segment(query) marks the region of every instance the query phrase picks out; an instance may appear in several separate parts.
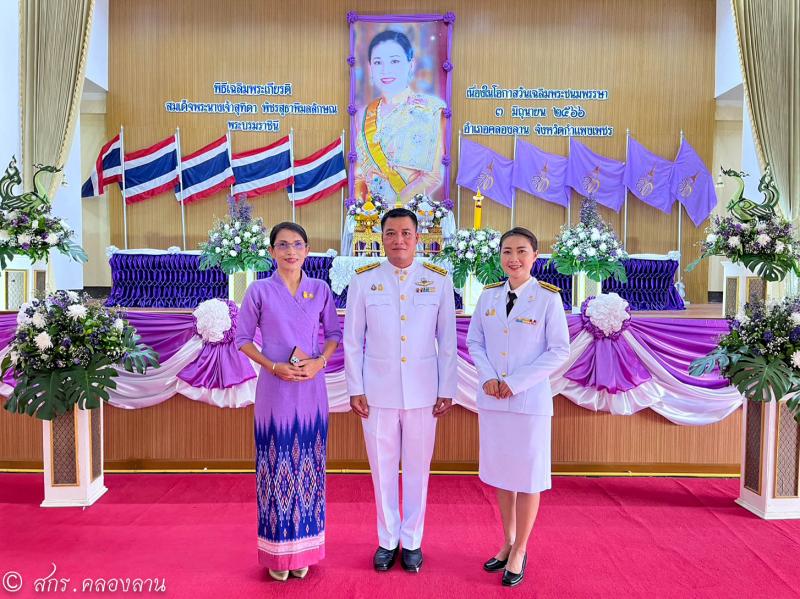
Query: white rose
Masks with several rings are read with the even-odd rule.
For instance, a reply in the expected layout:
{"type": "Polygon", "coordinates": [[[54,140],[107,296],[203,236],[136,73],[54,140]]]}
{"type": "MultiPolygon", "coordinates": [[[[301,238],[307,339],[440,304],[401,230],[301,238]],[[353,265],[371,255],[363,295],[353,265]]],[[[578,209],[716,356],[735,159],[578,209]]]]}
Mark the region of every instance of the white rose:
{"type": "Polygon", "coordinates": [[[18,214],[17,210],[14,210],[7,212],[5,216],[9,220],[13,220],[17,218],[18,214]]]}
{"type": "Polygon", "coordinates": [[[228,247],[226,246],[230,245],[230,241],[227,239],[223,239],[222,241],[222,245],[228,247]]]}
{"type": "Polygon", "coordinates": [[[441,210],[436,210],[435,213],[435,217],[440,218],[441,218],[443,214],[441,210]]]}
{"type": "Polygon", "coordinates": [[[483,246],[480,251],[484,254],[489,254],[491,251],[489,247],[487,246],[483,246]]]}
{"type": "Polygon", "coordinates": [[[767,224],[763,222],[759,222],[756,226],[756,230],[760,232],[763,231],[767,228],[767,224]]]}
{"type": "Polygon", "coordinates": [[[47,349],[52,347],[52,341],[50,335],[46,332],[43,331],[36,336],[34,340],[37,347],[41,352],[47,349]]]}
{"type": "Polygon", "coordinates": [[[784,243],[780,241],[776,241],[776,245],[775,250],[776,248],[776,253],[783,253],[786,247],[784,243]]]}
{"type": "Polygon", "coordinates": [[[59,236],[54,233],[49,233],[45,238],[45,242],[49,245],[56,245],[59,241],[59,236]]]}
{"type": "Polygon", "coordinates": [[[36,328],[41,329],[45,328],[47,324],[45,316],[40,312],[36,312],[30,321],[36,328]]]}
{"type": "Polygon", "coordinates": [[[237,252],[235,250],[231,250],[230,249],[229,254],[231,257],[235,257],[237,256],[237,252]]]}
{"type": "Polygon", "coordinates": [[[31,239],[32,239],[31,235],[27,234],[19,234],[17,237],[17,242],[21,245],[23,244],[30,243],[31,239]]]}
{"type": "Polygon", "coordinates": [[[222,251],[220,247],[216,247],[215,249],[215,253],[221,253],[221,251],[222,251]]]}
{"type": "Polygon", "coordinates": [[[250,232],[249,231],[245,231],[243,234],[243,238],[246,240],[250,239],[252,236],[250,232]]]}
{"type": "Polygon", "coordinates": [[[238,230],[241,228],[241,222],[237,221],[236,220],[233,224],[234,228],[238,230]]]}
{"type": "Polygon", "coordinates": [[[578,256],[580,253],[580,248],[577,247],[572,250],[572,254],[575,256],[578,256]]]}
{"type": "Polygon", "coordinates": [[[591,257],[595,256],[597,252],[595,248],[594,247],[590,247],[586,249],[586,254],[591,257]]]}
{"type": "Polygon", "coordinates": [[[121,333],[124,329],[124,321],[120,318],[116,318],[113,323],[113,328],[121,333]]]}
{"type": "Polygon", "coordinates": [[[706,243],[713,245],[717,240],[717,235],[713,233],[711,233],[707,235],[706,239],[706,243]]]}
{"type": "Polygon", "coordinates": [[[475,236],[477,240],[483,240],[487,237],[486,236],[485,232],[481,231],[478,231],[475,236]]]}
{"type": "Polygon", "coordinates": [[[225,224],[224,229],[227,233],[231,232],[231,226],[229,224],[225,224]]]}
{"type": "Polygon", "coordinates": [[[459,230],[457,234],[459,235],[457,236],[464,238],[469,236],[469,234],[467,231],[463,230],[459,230]]]}
{"type": "Polygon", "coordinates": [[[592,241],[596,241],[600,240],[601,237],[599,232],[597,229],[593,229],[590,237],[592,241]]]}
{"type": "Polygon", "coordinates": [[[465,250],[467,247],[467,242],[465,241],[460,241],[457,246],[459,250],[465,250]]]}
{"type": "Polygon", "coordinates": [[[0,230],[0,242],[4,243],[9,241],[12,238],[7,230],[0,230]]]}
{"type": "Polygon", "coordinates": [[[475,258],[475,253],[471,250],[469,251],[467,251],[465,255],[466,259],[471,260],[475,258]]]}
{"type": "Polygon", "coordinates": [[[790,316],[791,321],[794,326],[800,326],[800,312],[792,312],[790,316]]]}
{"type": "Polygon", "coordinates": [[[578,236],[581,240],[585,239],[587,235],[585,231],[582,230],[578,232],[578,236]]]}
{"type": "Polygon", "coordinates": [[[258,225],[253,225],[251,228],[252,233],[258,233],[259,231],[259,229],[258,225]]]}
{"type": "Polygon", "coordinates": [[[259,251],[258,249],[258,254],[260,257],[264,257],[266,254],[266,250],[262,249],[260,249],[259,251]]]}
{"type": "Polygon", "coordinates": [[[728,239],[728,246],[732,248],[740,247],[742,245],[738,236],[733,236],[728,239]]]}
{"type": "Polygon", "coordinates": [[[602,252],[606,252],[608,248],[607,244],[604,242],[599,245],[599,250],[602,252]]]}
{"type": "Polygon", "coordinates": [[[499,243],[499,240],[495,238],[490,241],[489,244],[493,249],[498,247],[499,243]]]}
{"type": "Polygon", "coordinates": [[[764,247],[768,245],[771,241],[771,237],[769,235],[765,234],[762,233],[757,236],[756,241],[758,245],[764,247]]]}
{"type": "Polygon", "coordinates": [[[67,313],[70,318],[74,320],[78,320],[83,319],[87,315],[88,311],[86,307],[80,304],[73,304],[67,308],[67,313]]]}
{"type": "Polygon", "coordinates": [[[233,240],[235,244],[241,244],[241,237],[237,236],[233,240]]]}

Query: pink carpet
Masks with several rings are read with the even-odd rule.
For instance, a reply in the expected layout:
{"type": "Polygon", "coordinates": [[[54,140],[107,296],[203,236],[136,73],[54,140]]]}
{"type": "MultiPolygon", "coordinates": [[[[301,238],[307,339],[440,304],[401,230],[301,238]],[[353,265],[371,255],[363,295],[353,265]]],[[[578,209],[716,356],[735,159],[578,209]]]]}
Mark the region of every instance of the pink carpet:
{"type": "Polygon", "coordinates": [[[22,576],[23,588],[13,595],[0,589],[0,597],[35,597],[34,580],[48,575],[56,563],[56,578],[69,577],[68,594],[79,597],[83,578],[166,578],[167,597],[223,597],[408,598],[534,597],[799,597],[800,593],[797,558],[800,553],[800,522],[765,522],[734,504],[739,481],[728,479],[590,478],[554,477],[554,489],[543,496],[542,507],[530,545],[526,580],[517,589],[502,589],[499,576],[483,572],[480,564],[494,553],[501,539],[499,519],[491,491],[474,476],[436,476],[431,479],[422,572],[412,576],[398,567],[386,574],[373,573],[370,562],[376,541],[371,483],[366,475],[329,475],[327,558],[302,581],[273,582],[257,564],[255,537],[255,484],[253,475],[106,475],[109,492],[89,510],[38,508],[42,498],[41,475],[0,474],[0,577],[13,570],[22,576]]]}

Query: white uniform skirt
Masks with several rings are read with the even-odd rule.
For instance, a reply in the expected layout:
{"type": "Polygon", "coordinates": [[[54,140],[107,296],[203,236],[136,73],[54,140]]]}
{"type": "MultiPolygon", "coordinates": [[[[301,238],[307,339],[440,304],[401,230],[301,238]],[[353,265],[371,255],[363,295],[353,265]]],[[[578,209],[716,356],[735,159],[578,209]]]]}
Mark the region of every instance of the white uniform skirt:
{"type": "Polygon", "coordinates": [[[551,416],[544,416],[479,409],[479,435],[480,439],[479,476],[482,481],[491,486],[514,492],[535,493],[551,488],[551,416]]]}

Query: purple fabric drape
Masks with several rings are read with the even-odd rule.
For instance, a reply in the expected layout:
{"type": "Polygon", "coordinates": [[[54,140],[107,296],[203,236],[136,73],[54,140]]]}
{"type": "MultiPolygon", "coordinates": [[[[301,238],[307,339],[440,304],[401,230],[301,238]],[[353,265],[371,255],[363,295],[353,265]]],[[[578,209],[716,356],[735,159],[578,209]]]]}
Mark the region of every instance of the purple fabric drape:
{"type": "Polygon", "coordinates": [[[152,347],[159,355],[160,362],[164,362],[168,360],[195,335],[194,316],[190,313],[127,312],[124,316],[142,338],[142,342],[152,347]]]}
{"type": "Polygon", "coordinates": [[[594,340],[580,357],[564,375],[568,379],[573,381],[585,387],[590,387],[600,390],[605,390],[613,394],[632,389],[652,378],[650,374],[627,342],[622,338],[617,339],[603,338],[594,340]]]}

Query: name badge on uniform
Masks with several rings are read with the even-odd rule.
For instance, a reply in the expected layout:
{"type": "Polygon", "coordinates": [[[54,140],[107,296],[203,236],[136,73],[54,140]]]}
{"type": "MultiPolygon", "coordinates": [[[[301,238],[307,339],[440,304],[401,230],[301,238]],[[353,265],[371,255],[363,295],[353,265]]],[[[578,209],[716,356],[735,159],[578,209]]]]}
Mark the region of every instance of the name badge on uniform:
{"type": "Polygon", "coordinates": [[[530,325],[534,325],[538,322],[534,319],[532,319],[519,317],[515,319],[515,321],[522,324],[530,325]]]}
{"type": "Polygon", "coordinates": [[[306,299],[312,299],[314,298],[314,294],[310,292],[304,291],[302,295],[303,298],[306,299]]]}
{"type": "Polygon", "coordinates": [[[433,281],[427,279],[423,277],[422,279],[415,282],[416,289],[416,293],[431,293],[435,292],[435,288],[433,285],[433,281]]]}
{"type": "Polygon", "coordinates": [[[373,291],[380,291],[380,292],[384,291],[383,285],[381,284],[373,284],[370,289],[373,291]]]}
{"type": "Polygon", "coordinates": [[[496,316],[496,309],[494,308],[490,308],[492,309],[487,309],[485,313],[485,316],[496,316]]]}

